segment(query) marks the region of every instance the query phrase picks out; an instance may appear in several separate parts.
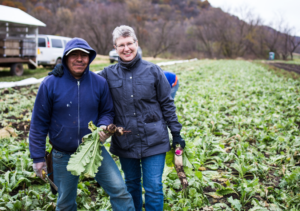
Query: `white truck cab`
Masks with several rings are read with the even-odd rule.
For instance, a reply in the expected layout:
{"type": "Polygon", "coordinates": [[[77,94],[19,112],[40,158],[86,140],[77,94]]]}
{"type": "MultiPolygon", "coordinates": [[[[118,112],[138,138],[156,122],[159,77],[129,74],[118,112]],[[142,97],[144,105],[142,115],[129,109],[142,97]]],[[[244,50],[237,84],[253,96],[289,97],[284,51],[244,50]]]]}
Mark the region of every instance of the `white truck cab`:
{"type": "Polygon", "coordinates": [[[72,39],[72,38],[60,36],[48,35],[43,35],[39,34],[38,37],[37,60],[37,64],[46,67],[50,66],[51,67],[55,66],[57,64],[61,63],[62,55],[63,57],[63,52],[67,42],[72,39]]]}

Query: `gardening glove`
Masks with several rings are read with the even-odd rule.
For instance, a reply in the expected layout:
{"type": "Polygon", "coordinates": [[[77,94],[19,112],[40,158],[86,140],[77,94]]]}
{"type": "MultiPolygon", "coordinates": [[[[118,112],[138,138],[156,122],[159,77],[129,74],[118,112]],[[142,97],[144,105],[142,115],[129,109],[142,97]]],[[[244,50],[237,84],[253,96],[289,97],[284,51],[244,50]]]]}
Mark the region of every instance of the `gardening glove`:
{"type": "Polygon", "coordinates": [[[172,146],[175,150],[176,149],[176,145],[179,144],[180,144],[181,148],[184,149],[185,147],[185,140],[181,137],[180,132],[171,132],[173,137],[173,141],[172,146]]]}
{"type": "MultiPolygon", "coordinates": [[[[98,133],[100,137],[99,138],[102,143],[104,143],[112,134],[104,132],[105,131],[101,131],[98,133]]],[[[106,130],[107,126],[103,125],[99,127],[102,128],[104,130],[106,130]]]]}
{"type": "Polygon", "coordinates": [[[49,72],[48,75],[54,75],[56,77],[62,77],[63,73],[64,75],[63,69],[63,65],[61,64],[57,64],[52,71],[53,72],[49,72]]]}
{"type": "Polygon", "coordinates": [[[46,162],[40,162],[38,163],[33,163],[33,169],[37,176],[44,180],[43,176],[42,175],[42,171],[43,169],[46,173],[47,175],[47,169],[46,162]]]}

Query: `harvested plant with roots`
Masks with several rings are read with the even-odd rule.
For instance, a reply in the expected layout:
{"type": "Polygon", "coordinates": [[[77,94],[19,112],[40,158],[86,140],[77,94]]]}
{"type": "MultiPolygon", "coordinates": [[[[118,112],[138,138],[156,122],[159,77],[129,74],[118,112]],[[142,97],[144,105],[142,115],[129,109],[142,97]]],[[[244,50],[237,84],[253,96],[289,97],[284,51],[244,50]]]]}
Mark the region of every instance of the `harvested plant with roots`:
{"type": "Polygon", "coordinates": [[[105,133],[114,134],[120,136],[128,133],[131,131],[126,131],[121,127],[117,127],[113,124],[108,125],[106,129],[98,128],[94,125],[92,121],[89,121],[88,127],[93,133],[88,134],[83,137],[82,142],[79,146],[74,154],[72,154],[68,163],[67,170],[71,172],[71,174],[78,176],[82,174],[88,177],[95,177],[96,172],[97,173],[103,159],[102,155],[101,157],[102,152],[101,148],[103,145],[99,138],[99,132],[104,131],[105,133]]]}

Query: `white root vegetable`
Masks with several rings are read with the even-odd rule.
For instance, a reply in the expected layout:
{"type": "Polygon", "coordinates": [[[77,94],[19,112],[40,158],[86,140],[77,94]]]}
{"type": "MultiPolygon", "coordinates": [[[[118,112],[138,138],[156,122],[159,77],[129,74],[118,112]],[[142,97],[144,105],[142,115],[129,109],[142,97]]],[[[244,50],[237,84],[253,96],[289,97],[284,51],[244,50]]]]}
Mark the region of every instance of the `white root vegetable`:
{"type": "Polygon", "coordinates": [[[185,189],[187,188],[188,184],[187,178],[183,168],[183,162],[182,158],[183,150],[180,146],[176,146],[175,153],[174,157],[175,169],[180,180],[182,185],[182,188],[185,189]]]}

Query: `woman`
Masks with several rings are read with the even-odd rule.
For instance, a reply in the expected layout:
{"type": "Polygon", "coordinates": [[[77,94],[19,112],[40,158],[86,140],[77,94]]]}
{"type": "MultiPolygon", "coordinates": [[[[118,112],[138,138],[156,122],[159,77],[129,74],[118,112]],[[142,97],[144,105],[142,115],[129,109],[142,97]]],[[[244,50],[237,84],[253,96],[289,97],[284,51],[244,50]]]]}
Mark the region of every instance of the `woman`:
{"type": "Polygon", "coordinates": [[[140,56],[137,52],[138,46],[138,42],[134,30],[128,26],[123,25],[116,27],[112,34],[114,47],[119,55],[119,63],[105,68],[98,74],[104,77],[108,81],[114,104],[116,117],[114,121],[117,126],[122,126],[132,132],[128,135],[118,137],[113,135],[110,149],[111,153],[119,156],[127,187],[133,198],[136,210],[141,211],[143,206],[141,179],[143,176],[143,186],[145,190],[145,207],[147,211],[156,210],[163,210],[163,198],[162,177],[164,166],[166,152],[170,150],[170,146],[167,127],[168,126],[173,136],[173,147],[179,143],[183,149],[186,143],[180,136],[181,125],[178,121],[173,100],[170,94],[171,88],[162,70],[155,64],[142,60],[140,56]]]}

